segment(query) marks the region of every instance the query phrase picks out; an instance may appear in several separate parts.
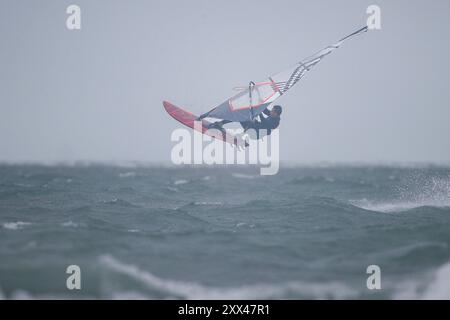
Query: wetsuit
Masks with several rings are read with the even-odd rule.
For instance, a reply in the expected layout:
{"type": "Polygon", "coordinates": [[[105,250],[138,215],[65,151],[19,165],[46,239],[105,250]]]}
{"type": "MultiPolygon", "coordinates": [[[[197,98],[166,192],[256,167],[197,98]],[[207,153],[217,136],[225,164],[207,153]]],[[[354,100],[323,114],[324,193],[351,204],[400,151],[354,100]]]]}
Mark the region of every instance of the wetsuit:
{"type": "MultiPolygon", "coordinates": [[[[251,121],[244,121],[240,123],[244,130],[244,132],[250,129],[254,129],[256,131],[257,139],[259,139],[259,129],[267,130],[267,135],[270,135],[272,130],[278,127],[280,121],[280,117],[270,117],[270,112],[267,108],[258,116],[259,120],[251,121]],[[261,114],[263,113],[268,116],[266,118],[261,114]]],[[[212,124],[212,127],[217,126],[222,126],[225,124],[233,122],[229,120],[222,120],[212,124]]]]}
{"type": "Polygon", "coordinates": [[[259,129],[263,129],[267,130],[267,135],[271,135],[271,130],[276,128],[279,126],[280,118],[281,117],[272,117],[270,116],[270,112],[267,108],[258,116],[259,120],[254,121],[250,121],[240,122],[245,131],[249,130],[250,129],[254,129],[256,130],[258,139],[259,139],[259,129]],[[267,115],[267,117],[263,117],[262,113],[266,115],[267,115]]]}

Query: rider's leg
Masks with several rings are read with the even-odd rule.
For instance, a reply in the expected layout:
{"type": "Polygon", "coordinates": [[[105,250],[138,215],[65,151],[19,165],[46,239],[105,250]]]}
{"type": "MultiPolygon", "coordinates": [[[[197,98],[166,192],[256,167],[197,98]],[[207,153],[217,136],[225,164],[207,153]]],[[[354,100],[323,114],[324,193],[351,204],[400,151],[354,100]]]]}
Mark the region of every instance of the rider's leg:
{"type": "Polygon", "coordinates": [[[212,123],[208,125],[208,128],[220,128],[225,124],[233,122],[229,120],[222,120],[220,121],[219,121],[212,123]]]}

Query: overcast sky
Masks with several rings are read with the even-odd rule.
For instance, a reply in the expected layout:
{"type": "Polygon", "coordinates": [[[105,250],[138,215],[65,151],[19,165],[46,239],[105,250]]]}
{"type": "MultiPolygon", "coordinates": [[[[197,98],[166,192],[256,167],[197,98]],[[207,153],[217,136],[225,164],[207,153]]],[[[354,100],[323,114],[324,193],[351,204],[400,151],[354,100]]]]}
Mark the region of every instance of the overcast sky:
{"type": "Polygon", "coordinates": [[[358,0],[334,1],[270,1],[266,0],[224,1],[209,0],[95,1],[35,1],[1,0],[0,5],[0,161],[71,161],[78,160],[111,161],[137,160],[147,162],[170,161],[170,133],[180,125],[165,113],[161,101],[168,100],[197,114],[207,111],[234,94],[233,87],[260,80],[287,67],[364,25],[367,5],[376,4],[381,7],[382,28],[351,40],[321,62],[278,102],[284,107],[280,129],[281,160],[299,163],[322,161],[415,161],[450,162],[450,1],[373,1],[358,0]],[[69,31],[66,27],[66,7],[74,3],[81,7],[81,31],[69,31]]]}

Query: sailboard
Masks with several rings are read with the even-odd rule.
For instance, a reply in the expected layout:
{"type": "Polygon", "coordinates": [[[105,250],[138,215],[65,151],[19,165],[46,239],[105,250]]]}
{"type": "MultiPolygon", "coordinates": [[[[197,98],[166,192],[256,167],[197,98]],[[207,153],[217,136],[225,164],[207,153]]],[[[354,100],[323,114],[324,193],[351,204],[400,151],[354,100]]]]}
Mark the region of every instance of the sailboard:
{"type": "Polygon", "coordinates": [[[201,121],[201,125],[197,126],[195,125],[195,121],[197,121],[198,116],[197,116],[190,112],[174,105],[170,102],[164,101],[163,103],[164,107],[168,114],[181,123],[186,126],[217,139],[218,139],[236,146],[239,147],[247,147],[248,143],[238,135],[235,135],[224,129],[222,131],[215,129],[207,129],[211,122],[205,120],[199,120],[199,125],[201,121]]]}
{"type": "MultiPolygon", "coordinates": [[[[302,77],[325,57],[341,46],[344,41],[368,31],[368,27],[365,26],[341,39],[335,43],[322,49],[285,70],[270,76],[262,81],[258,82],[251,81],[247,87],[238,87],[239,92],[233,96],[201,116],[201,118],[216,118],[235,122],[252,121],[271,104],[277,99],[283,95],[297,83],[302,77]]],[[[171,116],[187,126],[192,127],[193,118],[183,113],[168,112],[171,116]]],[[[168,110],[166,106],[168,103],[164,102],[164,107],[168,110]]]]}

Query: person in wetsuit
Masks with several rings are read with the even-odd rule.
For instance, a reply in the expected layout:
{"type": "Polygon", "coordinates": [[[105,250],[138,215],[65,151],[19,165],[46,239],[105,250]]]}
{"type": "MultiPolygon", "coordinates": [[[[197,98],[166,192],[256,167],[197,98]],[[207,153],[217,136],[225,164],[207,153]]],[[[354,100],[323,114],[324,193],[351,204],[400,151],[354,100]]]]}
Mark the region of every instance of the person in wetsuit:
{"type": "MultiPolygon", "coordinates": [[[[259,139],[259,129],[267,130],[267,135],[270,135],[272,130],[278,127],[280,122],[280,116],[282,112],[282,107],[276,104],[270,111],[266,108],[263,112],[259,114],[257,119],[253,121],[244,121],[240,123],[244,130],[244,132],[250,129],[254,129],[257,135],[257,139],[259,139]],[[268,116],[264,118],[263,114],[268,116]]],[[[222,126],[233,121],[228,120],[222,120],[210,124],[208,128],[212,128],[216,129],[223,130],[222,126]]]]}

